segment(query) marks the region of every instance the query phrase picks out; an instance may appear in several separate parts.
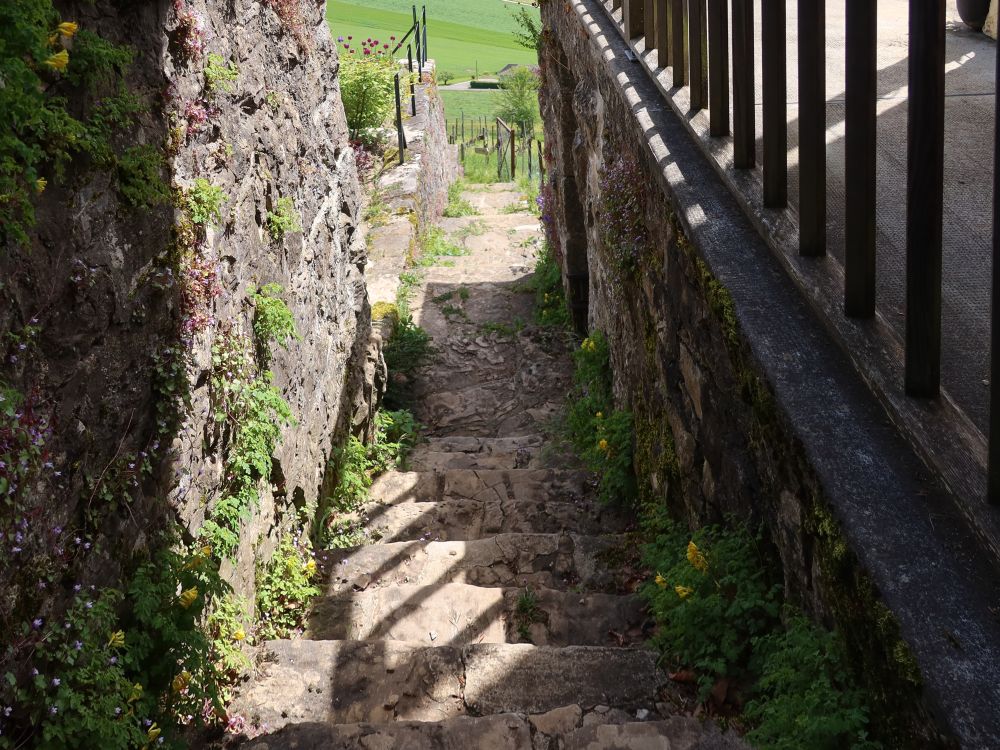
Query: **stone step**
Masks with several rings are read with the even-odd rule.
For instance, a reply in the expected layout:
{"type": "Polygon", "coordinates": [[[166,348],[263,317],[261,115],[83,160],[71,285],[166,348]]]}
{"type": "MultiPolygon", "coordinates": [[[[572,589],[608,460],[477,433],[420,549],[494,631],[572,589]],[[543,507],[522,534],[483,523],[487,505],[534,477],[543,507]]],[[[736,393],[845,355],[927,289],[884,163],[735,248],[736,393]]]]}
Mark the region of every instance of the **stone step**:
{"type": "Polygon", "coordinates": [[[462,436],[427,439],[410,452],[407,465],[414,470],[425,471],[452,469],[512,469],[535,468],[559,468],[556,462],[563,463],[569,460],[554,454],[545,461],[543,448],[545,441],[541,435],[531,435],[521,438],[485,438],[462,436]]]}
{"type": "Polygon", "coordinates": [[[623,532],[628,524],[619,514],[594,502],[581,501],[577,503],[517,500],[494,500],[486,501],[450,499],[437,502],[415,502],[390,505],[372,503],[361,510],[373,538],[385,542],[426,541],[464,541],[481,539],[504,533],[571,533],[581,535],[594,535],[623,532]]]}
{"type": "Polygon", "coordinates": [[[319,722],[336,724],[399,721],[441,721],[459,716],[510,713],[540,714],[574,703],[586,711],[598,706],[630,712],[655,710],[664,690],[674,690],[653,651],[639,649],[578,646],[556,648],[519,644],[473,644],[461,648],[397,642],[293,640],[268,642],[273,661],[265,666],[263,676],[247,686],[231,705],[230,713],[273,732],[288,724],[319,722]]]}
{"type": "Polygon", "coordinates": [[[587,536],[554,534],[501,534],[480,540],[440,542],[400,542],[373,545],[328,553],[321,567],[321,579],[326,581],[326,594],[332,595],[345,591],[370,589],[399,584],[465,583],[480,586],[531,586],[562,590],[572,587],[577,590],[612,592],[619,589],[618,582],[604,561],[627,542],[623,536],[587,536]]]}
{"type": "Polygon", "coordinates": [[[386,750],[553,750],[557,748],[599,750],[741,750],[747,747],[734,732],[722,733],[715,725],[690,717],[675,716],[664,720],[616,723],[603,721],[606,715],[598,712],[585,713],[579,706],[570,705],[536,716],[510,713],[479,717],[463,716],[439,722],[408,722],[330,725],[318,723],[288,726],[276,733],[257,738],[244,745],[249,750],[354,750],[358,748],[378,748],[386,750]]]}
{"type": "Polygon", "coordinates": [[[583,594],[545,589],[517,588],[489,588],[460,583],[442,583],[429,585],[399,585],[321,597],[313,602],[305,637],[317,640],[369,640],[380,639],[440,645],[462,645],[470,643],[530,643],[553,646],[590,645],[622,646],[644,640],[643,625],[647,622],[646,607],[638,597],[598,593],[583,594]]]}
{"type": "Polygon", "coordinates": [[[394,504],[413,502],[433,502],[449,499],[533,501],[553,501],[576,502],[586,497],[592,485],[592,475],[580,470],[542,469],[513,469],[507,470],[485,469],[455,469],[440,471],[389,471],[377,477],[369,491],[369,498],[375,502],[394,504]]]}
{"type": "Polygon", "coordinates": [[[519,372],[513,379],[509,377],[501,381],[483,383],[454,390],[436,390],[422,392],[415,407],[417,419],[426,426],[425,434],[436,436],[452,434],[470,435],[484,437],[534,435],[551,423],[562,412],[565,402],[565,390],[558,393],[534,387],[542,377],[532,373],[519,372]]]}

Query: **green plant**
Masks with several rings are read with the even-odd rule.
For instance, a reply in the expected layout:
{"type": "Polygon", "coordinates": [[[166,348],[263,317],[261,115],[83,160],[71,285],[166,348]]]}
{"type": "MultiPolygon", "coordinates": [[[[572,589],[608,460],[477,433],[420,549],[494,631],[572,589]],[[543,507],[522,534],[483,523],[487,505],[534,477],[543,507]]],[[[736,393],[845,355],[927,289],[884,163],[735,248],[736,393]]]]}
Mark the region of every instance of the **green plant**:
{"type": "Polygon", "coordinates": [[[204,69],[206,87],[209,93],[214,95],[220,92],[233,93],[233,82],[237,80],[239,75],[238,66],[233,62],[227,63],[222,56],[214,53],[209,53],[207,57],[207,63],[204,69]]]}
{"type": "Polygon", "coordinates": [[[496,106],[496,115],[505,121],[512,127],[519,127],[522,137],[534,131],[537,113],[537,99],[540,82],[537,74],[527,67],[520,67],[500,79],[500,89],[496,106]]]}
{"type": "Polygon", "coordinates": [[[587,467],[599,475],[598,496],[605,503],[632,504],[638,496],[633,465],[634,432],[631,413],[614,408],[607,339],[599,332],[593,332],[575,353],[574,389],[571,394],[565,421],[566,435],[587,467]]]}
{"type": "Polygon", "coordinates": [[[252,665],[250,660],[243,648],[249,637],[250,625],[249,606],[244,598],[228,593],[222,596],[214,598],[210,603],[208,615],[205,622],[206,633],[211,641],[211,647],[214,661],[224,678],[231,683],[249,671],[252,665]]]}
{"type": "Polygon", "coordinates": [[[820,750],[874,750],[882,746],[867,737],[868,711],[864,692],[855,686],[853,678],[845,668],[847,660],[841,643],[835,634],[824,631],[792,610],[784,630],[754,639],[753,646],[760,676],[756,683],[755,696],[746,707],[744,718],[753,727],[746,737],[758,750],[797,750],[801,748],[820,750]]]}
{"type": "Polygon", "coordinates": [[[356,138],[361,130],[380,128],[392,113],[394,105],[394,79],[397,67],[394,59],[387,55],[370,55],[362,56],[349,54],[341,56],[341,94],[351,138],[356,138]]]}
{"type": "Polygon", "coordinates": [[[428,361],[433,352],[430,335],[415,323],[409,313],[401,313],[390,338],[384,350],[384,357],[390,376],[384,400],[386,407],[392,409],[404,408],[408,405],[412,397],[410,382],[416,370],[428,361]]]}
{"type": "Polygon", "coordinates": [[[118,159],[118,180],[119,192],[128,203],[135,207],[149,207],[166,203],[170,201],[170,191],[161,176],[165,168],[165,162],[161,151],[148,143],[126,149],[118,159]]]}
{"type": "Polygon", "coordinates": [[[274,283],[268,283],[259,288],[248,289],[249,298],[254,308],[254,312],[252,324],[258,355],[264,367],[269,365],[273,355],[273,347],[276,345],[287,351],[290,341],[300,341],[301,337],[297,331],[293,315],[287,305],[280,296],[285,291],[281,285],[274,283]]]}
{"type": "Polygon", "coordinates": [[[399,410],[397,411],[380,411],[375,416],[375,434],[372,444],[368,448],[366,460],[368,472],[374,475],[397,468],[405,468],[406,457],[416,443],[419,426],[409,410],[399,410]]]}
{"type": "Polygon", "coordinates": [[[462,197],[462,193],[466,186],[463,180],[458,180],[450,185],[448,191],[448,203],[442,215],[448,218],[455,218],[472,215],[476,215],[479,213],[472,205],[469,201],[462,197]]]}
{"type": "Polygon", "coordinates": [[[415,262],[418,267],[427,267],[442,264],[442,258],[458,257],[467,255],[471,252],[466,248],[450,240],[444,230],[438,227],[431,227],[422,233],[419,238],[420,244],[420,253],[415,262]]]}
{"type": "Polygon", "coordinates": [[[631,156],[618,156],[605,166],[600,175],[601,188],[598,211],[598,216],[602,242],[609,253],[614,267],[620,275],[632,274],[639,268],[641,258],[649,253],[652,247],[652,240],[645,223],[645,206],[646,202],[645,177],[636,161],[631,156]]]}
{"type": "Polygon", "coordinates": [[[655,581],[646,584],[642,591],[659,626],[654,642],[674,666],[695,670],[701,700],[706,698],[718,680],[725,678],[748,681],[753,640],[771,632],[778,623],[780,587],[769,582],[758,549],[759,539],[740,526],[729,529],[711,526],[702,528],[690,536],[678,525],[663,520],[658,534],[643,550],[643,561],[656,572],[655,581]]]}
{"type": "Polygon", "coordinates": [[[257,609],[261,614],[259,632],[262,639],[285,638],[303,626],[307,612],[307,603],[321,592],[312,582],[316,573],[316,563],[308,540],[304,534],[282,536],[274,555],[269,562],[258,571],[257,582],[257,609]]]}
{"type": "Polygon", "coordinates": [[[229,199],[222,189],[214,185],[208,180],[204,178],[196,178],[193,186],[186,191],[186,202],[191,221],[197,225],[215,224],[220,223],[222,218],[221,209],[223,202],[229,199]]]}
{"type": "Polygon", "coordinates": [[[535,298],[535,319],[541,325],[570,328],[571,322],[562,282],[562,272],[550,245],[547,241],[537,255],[532,282],[535,298]]]}
{"type": "Polygon", "coordinates": [[[289,197],[283,197],[276,200],[274,212],[267,212],[267,219],[268,229],[274,241],[280,241],[289,233],[302,231],[300,213],[295,209],[293,199],[289,197]]]}
{"type": "Polygon", "coordinates": [[[520,639],[525,642],[531,642],[530,628],[532,624],[546,621],[545,613],[540,609],[537,595],[529,585],[520,591],[516,600],[513,619],[520,639]]]}
{"type": "MultiPolygon", "coordinates": [[[[513,34],[516,43],[525,48],[535,50],[540,56],[542,49],[542,25],[537,13],[523,6],[519,6],[513,10],[514,19],[518,29],[513,34]]],[[[537,7],[539,3],[535,2],[532,6],[537,7]]]]}

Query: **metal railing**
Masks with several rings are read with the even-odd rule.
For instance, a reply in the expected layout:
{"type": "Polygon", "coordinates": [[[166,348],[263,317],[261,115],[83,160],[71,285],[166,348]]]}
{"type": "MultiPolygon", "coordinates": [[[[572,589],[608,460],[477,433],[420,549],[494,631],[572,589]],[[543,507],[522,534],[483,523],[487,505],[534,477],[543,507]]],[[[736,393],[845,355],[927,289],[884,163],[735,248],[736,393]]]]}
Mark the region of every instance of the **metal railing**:
{"type": "MultiPolygon", "coordinates": [[[[414,4],[412,8],[413,22],[411,26],[389,53],[393,57],[406,45],[407,51],[407,66],[409,73],[410,116],[417,116],[416,83],[414,75],[413,43],[408,43],[411,36],[415,39],[417,74],[422,82],[423,76],[423,68],[427,61],[427,35],[426,6],[422,7],[421,15],[418,19],[417,8],[414,4]]],[[[395,95],[395,121],[400,165],[405,164],[405,152],[407,145],[403,123],[403,97],[399,71],[397,70],[394,81],[395,95]]]]}
{"type": "Polygon", "coordinates": [[[465,165],[468,153],[475,153],[486,157],[487,164],[496,155],[498,179],[503,179],[505,174],[513,181],[518,173],[525,174],[532,180],[537,174],[543,183],[545,172],[543,157],[542,140],[535,138],[532,127],[526,121],[512,126],[500,118],[491,123],[486,117],[467,118],[463,112],[447,124],[449,144],[459,146],[459,160],[465,165]],[[504,140],[512,132],[509,146],[504,140]]]}
{"type": "MultiPolygon", "coordinates": [[[[944,191],[946,0],[909,0],[905,278],[904,390],[907,397],[937,398],[941,392],[942,332],[942,270],[944,191]]],[[[756,169],[755,0],[599,0],[611,14],[621,11],[619,28],[627,42],[643,37],[646,53],[656,48],[655,63],[662,69],[672,68],[672,86],[687,88],[691,115],[707,108],[709,137],[732,137],[732,166],[737,170],[756,169]]],[[[797,29],[786,29],[786,0],[760,0],[762,108],[761,197],[762,209],[785,209],[789,202],[788,121],[786,34],[792,31],[797,39],[798,117],[798,254],[814,258],[827,255],[826,0],[797,0],[797,29]]],[[[877,160],[877,0],[845,0],[845,171],[844,175],[845,231],[843,312],[849,318],[869,320],[876,316],[877,160]]],[[[992,338],[987,494],[989,503],[1000,504],[1000,286],[1000,140],[993,133],[996,156],[994,180],[992,338]]],[[[996,76],[1000,83],[1000,54],[996,76]]]]}

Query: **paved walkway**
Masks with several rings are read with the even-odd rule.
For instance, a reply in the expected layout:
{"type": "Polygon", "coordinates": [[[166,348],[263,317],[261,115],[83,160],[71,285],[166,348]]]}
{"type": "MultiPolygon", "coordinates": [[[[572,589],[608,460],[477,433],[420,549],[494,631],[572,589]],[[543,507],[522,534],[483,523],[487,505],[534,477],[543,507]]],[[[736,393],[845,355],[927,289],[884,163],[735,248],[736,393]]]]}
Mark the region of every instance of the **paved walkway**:
{"type": "Polygon", "coordinates": [[[471,252],[429,269],[412,305],[419,323],[433,335],[437,356],[418,375],[416,412],[428,438],[413,454],[409,472],[389,472],[377,481],[365,512],[378,543],[336,554],[324,570],[325,594],[315,602],[304,639],[268,643],[274,659],[236,702],[236,710],[266,730],[249,748],[399,748],[429,750],[589,748],[607,749],[737,750],[743,742],[693,718],[675,715],[682,700],[652,652],[643,646],[650,624],[641,602],[603,562],[626,542],[624,518],[595,503],[590,478],[569,458],[545,443],[544,428],[562,407],[572,376],[565,332],[534,327],[529,279],[540,237],[538,220],[529,213],[503,211],[521,199],[508,185],[466,195],[482,215],[443,221],[443,228],[471,252]]]}

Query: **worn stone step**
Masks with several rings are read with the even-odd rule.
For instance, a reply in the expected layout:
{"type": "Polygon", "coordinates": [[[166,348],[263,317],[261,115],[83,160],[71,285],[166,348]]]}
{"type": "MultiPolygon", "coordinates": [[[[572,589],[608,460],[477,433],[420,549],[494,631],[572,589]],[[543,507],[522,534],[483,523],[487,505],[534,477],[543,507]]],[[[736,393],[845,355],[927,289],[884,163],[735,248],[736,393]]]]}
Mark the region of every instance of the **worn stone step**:
{"type": "Polygon", "coordinates": [[[628,524],[619,514],[592,502],[581,501],[577,503],[519,500],[507,501],[493,500],[487,501],[450,499],[437,502],[419,502],[395,504],[371,504],[362,510],[373,538],[386,542],[421,541],[464,541],[481,539],[503,533],[568,533],[587,535],[623,532],[628,524]]]}
{"type": "Polygon", "coordinates": [[[319,598],[313,602],[305,637],[317,640],[349,640],[382,639],[444,645],[461,645],[469,643],[530,643],[555,646],[582,645],[622,646],[642,640],[647,619],[645,604],[637,597],[598,593],[584,594],[547,589],[483,587],[460,583],[442,583],[426,585],[405,584],[362,591],[352,591],[319,598]]]}
{"type": "Polygon", "coordinates": [[[599,750],[741,750],[747,747],[734,732],[722,733],[715,724],[689,717],[675,716],[665,720],[617,723],[603,722],[604,714],[594,712],[586,713],[578,706],[572,704],[535,717],[510,713],[479,717],[464,716],[439,722],[407,722],[335,725],[316,723],[289,726],[275,733],[257,738],[244,745],[249,750],[354,750],[358,748],[378,748],[382,750],[553,750],[557,748],[599,750]]]}
{"type": "Polygon", "coordinates": [[[571,534],[499,534],[489,538],[466,541],[432,542],[413,541],[372,545],[330,553],[323,562],[321,579],[326,581],[326,593],[332,595],[343,591],[362,590],[398,584],[465,583],[480,586],[525,586],[610,592],[618,590],[618,581],[606,562],[626,543],[625,537],[616,535],[586,536],[571,534]]]}
{"type": "Polygon", "coordinates": [[[521,469],[499,470],[454,469],[441,471],[388,471],[375,480],[368,494],[372,501],[384,503],[429,502],[458,498],[476,500],[556,501],[575,502],[587,496],[593,483],[592,475],[580,470],[546,469],[521,469]]]}
{"type": "Polygon", "coordinates": [[[578,705],[584,710],[604,706],[629,712],[654,710],[664,690],[674,690],[652,651],[640,649],[578,646],[556,648],[517,644],[477,644],[460,647],[417,644],[394,641],[328,641],[298,640],[268,642],[274,661],[265,665],[263,677],[248,685],[232,704],[230,713],[273,732],[288,724],[308,722],[345,723],[404,721],[439,721],[459,716],[510,713],[541,714],[563,706],[578,705]]]}

